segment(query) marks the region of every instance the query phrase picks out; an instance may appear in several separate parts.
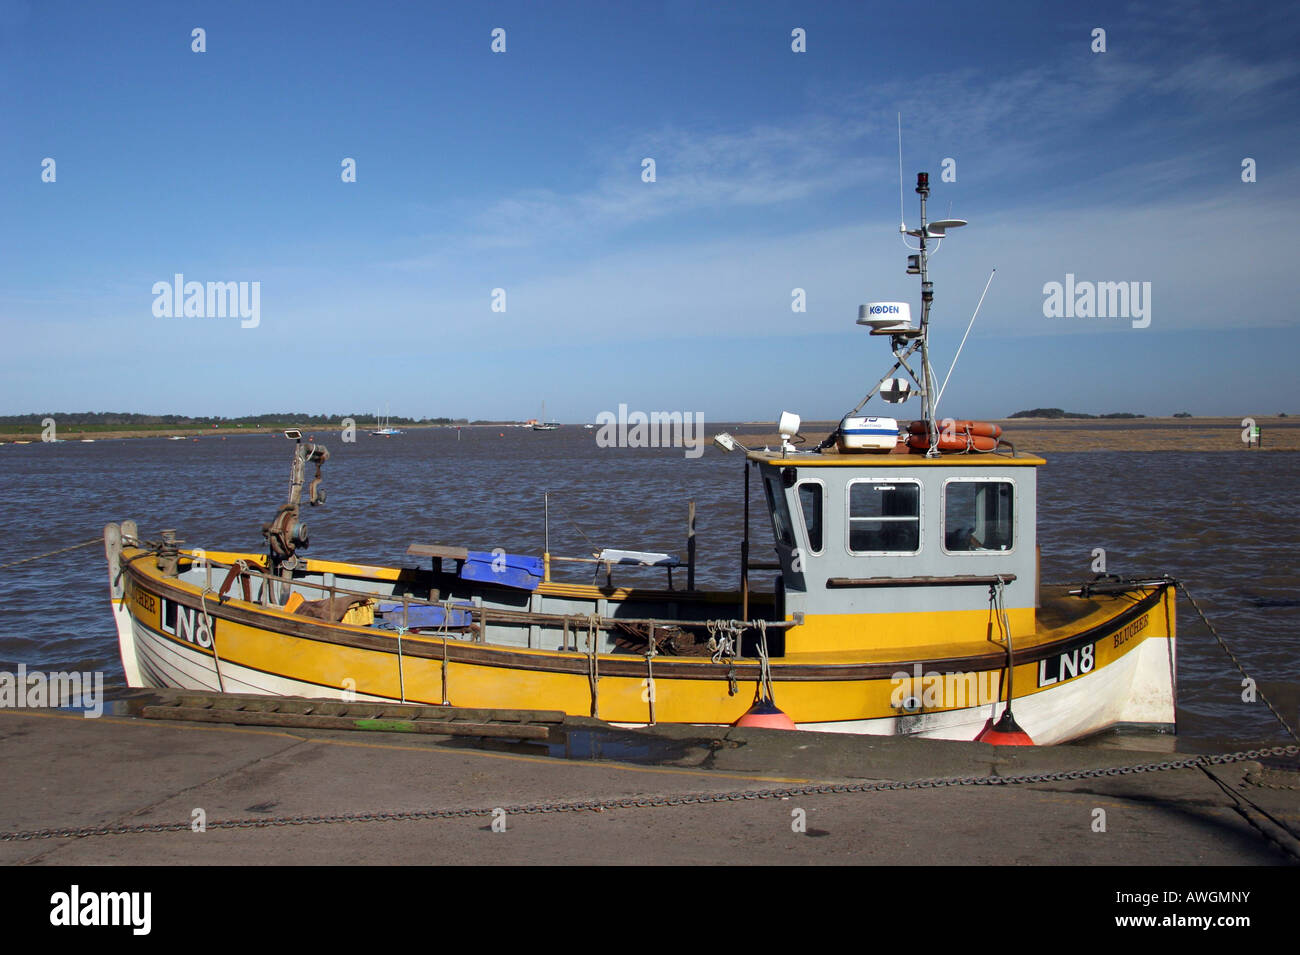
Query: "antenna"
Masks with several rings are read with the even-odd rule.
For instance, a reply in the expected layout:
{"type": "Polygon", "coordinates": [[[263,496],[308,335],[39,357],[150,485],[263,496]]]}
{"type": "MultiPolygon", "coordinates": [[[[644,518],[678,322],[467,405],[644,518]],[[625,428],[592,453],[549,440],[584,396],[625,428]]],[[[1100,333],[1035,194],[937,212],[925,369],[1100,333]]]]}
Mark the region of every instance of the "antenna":
{"type": "Polygon", "coordinates": [[[900,233],[906,233],[904,209],[903,173],[902,156],[901,131],[901,111],[897,114],[898,120],[898,143],[899,165],[900,207],[900,233]]]}
{"type": "Polygon", "coordinates": [[[936,398],[934,408],[934,413],[937,418],[937,409],[952,373],[976,318],[992,280],[996,272],[995,267],[991,273],[961,342],[952,363],[936,398]]]}
{"type": "MultiPolygon", "coordinates": [[[[950,218],[927,221],[927,201],[930,195],[930,181],[928,172],[917,172],[915,191],[920,199],[920,222],[917,228],[908,230],[903,217],[900,223],[901,239],[912,254],[907,256],[907,274],[919,276],[921,284],[921,310],[919,326],[911,326],[907,318],[908,305],[901,303],[876,302],[860,307],[858,323],[871,326],[871,335],[888,337],[896,360],[894,365],[849,415],[856,415],[875,393],[879,393],[887,400],[900,401],[910,389],[903,389],[890,379],[901,367],[918,387],[922,405],[921,417],[925,420],[930,437],[928,456],[938,456],[939,432],[935,425],[935,410],[944,389],[935,387],[935,376],[929,353],[929,327],[935,288],[928,275],[928,259],[932,252],[951,230],[967,225],[966,220],[950,218]],[[919,351],[919,370],[908,366],[908,358],[919,351]],[[915,248],[908,241],[908,236],[918,239],[915,248]]],[[[901,167],[901,111],[898,116],[900,175],[900,200],[902,190],[901,167]]],[[[822,449],[834,442],[827,438],[817,449],[822,449]]]]}

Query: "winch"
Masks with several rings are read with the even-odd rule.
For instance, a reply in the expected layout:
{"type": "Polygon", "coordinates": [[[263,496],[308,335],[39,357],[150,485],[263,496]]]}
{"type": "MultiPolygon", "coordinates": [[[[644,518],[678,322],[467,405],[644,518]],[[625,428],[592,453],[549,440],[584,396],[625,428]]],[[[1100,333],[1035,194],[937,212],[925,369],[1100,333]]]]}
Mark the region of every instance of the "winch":
{"type": "Polygon", "coordinates": [[[328,448],[313,443],[303,444],[300,430],[284,431],[286,437],[296,442],[292,461],[288,501],[277,512],[273,520],[261,528],[268,545],[268,571],[273,575],[279,576],[287,582],[292,580],[292,572],[300,565],[296,549],[310,545],[306,523],[300,521],[300,502],[307,463],[315,463],[315,476],[308,488],[308,505],[315,506],[325,503],[325,493],[321,485],[322,480],[321,467],[329,457],[328,448]]]}

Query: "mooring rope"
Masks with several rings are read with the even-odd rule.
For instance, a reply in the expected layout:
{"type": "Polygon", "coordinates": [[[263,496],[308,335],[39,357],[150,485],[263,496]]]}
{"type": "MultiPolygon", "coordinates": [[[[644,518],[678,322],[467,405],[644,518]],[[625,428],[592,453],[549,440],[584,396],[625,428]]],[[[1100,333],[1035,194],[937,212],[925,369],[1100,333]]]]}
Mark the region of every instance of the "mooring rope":
{"type": "Polygon", "coordinates": [[[103,537],[93,539],[73,545],[27,558],[0,565],[0,570],[5,569],[29,562],[38,560],[95,544],[103,542],[103,537]]]}
{"type": "MultiPolygon", "coordinates": [[[[990,598],[991,608],[998,621],[999,629],[1006,643],[1006,706],[1003,713],[1010,712],[1013,701],[1013,685],[1015,660],[1009,620],[1005,605],[1005,596],[1006,580],[999,574],[995,585],[990,587],[990,598]]],[[[1001,693],[999,688],[999,698],[1001,693]]]]}
{"type": "Polygon", "coordinates": [[[655,626],[650,623],[645,655],[647,666],[647,699],[649,706],[649,721],[652,726],[656,723],[655,703],[656,699],[656,688],[653,673],[653,659],[657,652],[655,641],[655,626]]]}
{"type": "Polygon", "coordinates": [[[592,614],[587,617],[588,628],[587,637],[588,659],[588,672],[591,700],[591,716],[596,719],[599,715],[599,698],[598,694],[599,682],[598,646],[599,638],[599,618],[597,614],[592,614]]]}
{"type": "Polygon", "coordinates": [[[200,595],[201,607],[211,642],[215,673],[217,678],[219,692],[225,692],[219,656],[216,645],[215,634],[215,623],[206,607],[206,594],[211,591],[205,586],[200,595]]]}
{"type": "Polygon", "coordinates": [[[767,643],[767,620],[760,619],[755,623],[760,637],[757,645],[760,664],[760,676],[759,691],[760,701],[765,696],[768,703],[775,705],[772,684],[771,669],[767,643]]]}
{"type": "MultiPolygon", "coordinates": [[[[403,704],[407,703],[404,679],[402,636],[409,630],[406,626],[396,626],[397,656],[400,700],[403,704]]],[[[404,619],[406,619],[406,613],[404,612],[404,619]]]]}
{"type": "Polygon", "coordinates": [[[448,651],[447,638],[444,634],[442,641],[443,655],[441,667],[442,697],[442,706],[450,705],[447,685],[448,673],[448,651]]]}
{"type": "Polygon", "coordinates": [[[738,693],[738,683],[735,667],[735,657],[745,628],[739,621],[707,620],[706,628],[710,634],[709,648],[714,651],[711,658],[713,663],[727,662],[729,695],[734,696],[738,693]]]}
{"type": "MultiPolygon", "coordinates": [[[[449,625],[452,609],[451,598],[447,598],[443,603],[444,611],[442,625],[438,632],[442,640],[443,656],[441,666],[442,700],[442,705],[450,705],[447,689],[448,665],[448,646],[447,641],[450,634],[449,625]]],[[[472,624],[472,611],[470,616],[472,624]]]]}

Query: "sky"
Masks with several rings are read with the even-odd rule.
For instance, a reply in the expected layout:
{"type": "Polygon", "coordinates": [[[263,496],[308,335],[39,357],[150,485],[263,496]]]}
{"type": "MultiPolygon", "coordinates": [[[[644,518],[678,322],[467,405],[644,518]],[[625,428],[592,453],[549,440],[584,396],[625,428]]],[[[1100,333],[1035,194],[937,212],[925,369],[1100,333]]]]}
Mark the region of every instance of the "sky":
{"type": "MultiPolygon", "coordinates": [[[[1095,413],[1246,415],[1300,412],[1300,321],[1291,284],[1300,233],[1299,18],[1279,3],[891,3],[73,3],[0,0],[0,413],[115,411],[229,416],[287,410],[329,414],[388,408],[394,416],[523,419],[590,421],[607,409],[700,412],[713,421],[838,418],[857,403],[893,363],[885,342],[855,324],[860,303],[920,300],[900,236],[898,126],[901,113],[905,221],[918,222],[915,172],[931,173],[930,216],[968,219],[932,256],[934,367],[943,379],[991,272],[997,269],[939,412],[985,419],[1039,406],[1095,413]],[[1149,318],[1047,316],[1045,286],[1075,282],[1134,282],[1149,294],[1149,318]],[[178,274],[191,283],[258,283],[256,318],[167,314],[157,289],[178,274]]],[[[920,416],[915,404],[878,407],[903,418],[920,416]]]]}

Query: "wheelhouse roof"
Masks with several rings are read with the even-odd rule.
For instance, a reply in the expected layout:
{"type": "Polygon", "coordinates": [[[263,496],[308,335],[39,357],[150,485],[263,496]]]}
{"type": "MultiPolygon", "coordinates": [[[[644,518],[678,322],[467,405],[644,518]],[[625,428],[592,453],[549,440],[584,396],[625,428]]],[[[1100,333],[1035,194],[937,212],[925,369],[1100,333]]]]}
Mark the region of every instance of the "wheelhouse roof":
{"type": "Polygon", "coordinates": [[[975,466],[1004,467],[1037,467],[1047,463],[1045,459],[1031,454],[1022,453],[1014,456],[990,452],[959,454],[945,454],[935,457],[927,457],[921,453],[892,451],[887,453],[856,452],[844,454],[831,449],[820,453],[799,453],[787,454],[780,451],[752,450],[747,453],[748,460],[779,466],[818,467],[883,467],[893,469],[915,467],[964,467],[975,466]]]}

